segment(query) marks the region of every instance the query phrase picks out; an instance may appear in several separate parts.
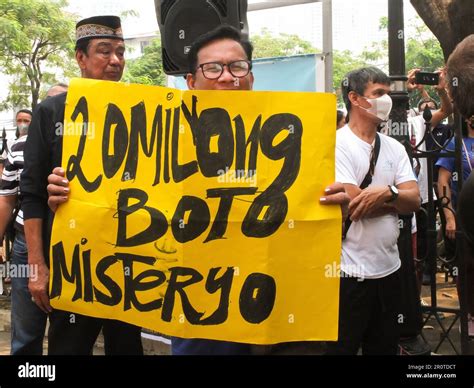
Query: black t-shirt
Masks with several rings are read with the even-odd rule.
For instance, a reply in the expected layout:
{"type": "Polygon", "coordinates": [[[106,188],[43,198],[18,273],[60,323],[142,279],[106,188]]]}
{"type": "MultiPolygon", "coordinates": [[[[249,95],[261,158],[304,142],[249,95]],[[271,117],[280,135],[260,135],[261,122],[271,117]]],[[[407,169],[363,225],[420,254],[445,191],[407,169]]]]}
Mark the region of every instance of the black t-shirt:
{"type": "Polygon", "coordinates": [[[62,139],[66,93],[63,93],[46,99],[37,106],[33,114],[24,151],[24,168],[21,176],[20,187],[23,215],[25,220],[36,218],[43,219],[43,245],[45,258],[48,262],[49,246],[53,215],[48,206],[47,179],[53,168],[61,166],[62,150],[62,139]]]}

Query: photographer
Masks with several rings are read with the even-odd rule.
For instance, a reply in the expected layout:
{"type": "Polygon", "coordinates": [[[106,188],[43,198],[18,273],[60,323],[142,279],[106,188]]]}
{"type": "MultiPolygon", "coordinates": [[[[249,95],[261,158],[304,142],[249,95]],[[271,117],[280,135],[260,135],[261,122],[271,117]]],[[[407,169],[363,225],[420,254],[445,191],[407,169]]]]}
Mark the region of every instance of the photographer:
{"type": "MultiPolygon", "coordinates": [[[[413,69],[408,72],[407,91],[412,92],[417,89],[421,94],[423,98],[418,105],[418,115],[413,117],[408,117],[409,131],[409,136],[413,147],[419,152],[425,152],[427,149],[427,140],[422,142],[426,131],[426,126],[423,114],[425,108],[431,109],[432,117],[430,123],[431,131],[453,112],[453,107],[446,90],[445,69],[439,69],[436,74],[439,74],[439,80],[437,85],[433,85],[440,99],[440,107],[438,110],[436,102],[431,99],[423,84],[417,83],[417,74],[420,73],[420,69],[413,69]]],[[[419,186],[423,209],[416,214],[417,230],[417,255],[420,260],[426,259],[427,249],[427,220],[426,213],[428,202],[428,167],[426,158],[415,159],[414,167],[419,186]]],[[[430,276],[430,268],[425,264],[423,279],[423,284],[429,284],[430,276]]],[[[433,196],[436,202],[436,195],[433,196]]],[[[423,81],[419,77],[418,81],[423,81]]]]}

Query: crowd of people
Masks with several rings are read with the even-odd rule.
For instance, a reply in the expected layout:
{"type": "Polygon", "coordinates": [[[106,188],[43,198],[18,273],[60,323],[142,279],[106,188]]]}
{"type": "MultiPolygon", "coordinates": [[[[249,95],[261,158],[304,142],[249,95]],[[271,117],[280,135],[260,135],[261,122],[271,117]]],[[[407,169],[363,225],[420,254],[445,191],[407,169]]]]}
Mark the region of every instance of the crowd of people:
{"type": "MultiPolygon", "coordinates": [[[[378,68],[366,67],[348,73],[341,87],[347,114],[338,110],[336,144],[336,183],[329,186],[319,199],[323,205],[340,205],[343,215],[344,237],[342,243],[338,341],[326,343],[326,354],[356,354],[361,347],[363,354],[397,354],[400,337],[399,316],[401,299],[398,214],[416,214],[418,256],[426,253],[426,223],[418,210],[427,206],[430,190],[437,189],[438,197],[448,198],[448,204],[443,210],[446,237],[452,241],[459,226],[456,222],[456,205],[468,207],[472,197],[458,191],[452,176],[455,169],[450,157],[442,157],[436,162],[440,169],[437,187],[428,187],[426,159],[411,161],[405,149],[398,141],[379,131],[391,113],[390,78],[378,68]]],[[[0,190],[0,237],[4,235],[13,213],[15,232],[11,262],[33,265],[38,269],[35,277],[12,279],[12,355],[41,355],[47,318],[49,320],[48,355],[90,355],[101,329],[104,335],[105,354],[143,354],[140,327],[114,320],[91,317],[51,308],[48,295],[49,275],[49,244],[54,214],[58,207],[69,199],[70,188],[61,164],[62,137],[55,129],[57,123],[63,123],[67,85],[57,85],[49,97],[40,103],[33,113],[22,109],[17,115],[18,139],[9,149],[5,158],[0,190]]],[[[461,77],[461,71],[455,66],[470,49],[472,61],[462,65],[472,71],[468,83],[474,78],[472,55],[474,35],[470,35],[453,53],[435,88],[440,100],[439,106],[415,81],[416,69],[408,73],[408,90],[419,90],[423,96],[416,113],[409,118],[410,137],[415,148],[422,151],[432,147],[424,141],[426,129],[435,135],[436,144],[449,140],[449,129],[441,123],[454,112],[452,102],[466,120],[467,128],[463,142],[465,190],[472,190],[472,175],[474,140],[474,104],[465,102],[474,91],[474,86],[467,94],[460,94],[452,82],[454,77],[461,77]],[[429,110],[432,114],[428,126],[423,113],[429,110]]],[[[197,38],[188,53],[189,67],[186,81],[189,90],[252,90],[254,79],[252,71],[252,45],[233,27],[221,26],[197,38]]],[[[97,16],[82,20],[76,26],[76,59],[83,78],[120,82],[125,64],[125,46],[119,17],[97,16]]],[[[172,338],[172,354],[262,354],[255,345],[203,339],[172,338]]],[[[471,231],[466,235],[471,239],[472,231],[469,219],[462,218],[461,225],[471,231]]],[[[446,149],[455,149],[452,138],[446,149]]]]}

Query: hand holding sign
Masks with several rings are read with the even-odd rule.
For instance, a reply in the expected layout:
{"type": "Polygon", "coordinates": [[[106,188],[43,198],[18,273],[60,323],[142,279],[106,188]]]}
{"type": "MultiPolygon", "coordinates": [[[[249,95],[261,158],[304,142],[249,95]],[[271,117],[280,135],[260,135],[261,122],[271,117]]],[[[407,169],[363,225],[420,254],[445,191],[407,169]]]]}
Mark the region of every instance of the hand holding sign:
{"type": "MultiPolygon", "coordinates": [[[[64,136],[63,163],[71,189],[70,199],[58,209],[53,230],[51,301],[54,307],[89,315],[119,319],[171,335],[257,343],[270,343],[300,340],[327,340],[336,339],[339,279],[325,275],[325,266],[339,263],[341,236],[340,210],[333,206],[323,206],[316,199],[334,179],[334,142],[335,99],[333,95],[310,93],[182,91],[164,88],[81,80],[74,80],[69,89],[64,126],[72,134],[64,136]],[[174,249],[162,249],[171,244],[174,249]]],[[[326,194],[326,203],[347,203],[345,196],[336,183],[326,194]]],[[[63,196],[64,178],[50,177],[50,193],[63,196]]],[[[50,204],[57,205],[62,201],[50,200],[50,204]]]]}
{"type": "Polygon", "coordinates": [[[47,188],[48,194],[48,205],[53,212],[55,212],[60,204],[64,203],[68,200],[68,196],[70,192],[68,179],[65,179],[65,171],[60,167],[56,167],[48,177],[48,184],[47,188]]]}

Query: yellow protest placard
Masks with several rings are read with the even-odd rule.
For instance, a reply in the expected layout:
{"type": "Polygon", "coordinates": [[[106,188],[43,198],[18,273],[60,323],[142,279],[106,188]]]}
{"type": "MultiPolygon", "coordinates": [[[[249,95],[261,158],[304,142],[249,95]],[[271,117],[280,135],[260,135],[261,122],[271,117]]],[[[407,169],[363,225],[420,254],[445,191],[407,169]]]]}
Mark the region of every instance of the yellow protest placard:
{"type": "Polygon", "coordinates": [[[183,91],[167,88],[78,79],[71,82],[67,97],[63,130],[63,163],[71,189],[70,199],[56,213],[51,244],[51,303],[55,308],[97,317],[118,319],[170,335],[188,338],[204,338],[263,344],[302,340],[335,340],[337,336],[339,278],[331,269],[338,267],[341,247],[341,218],[339,206],[321,206],[318,199],[334,178],[335,129],[336,115],[334,94],[228,91],[183,91]]]}

